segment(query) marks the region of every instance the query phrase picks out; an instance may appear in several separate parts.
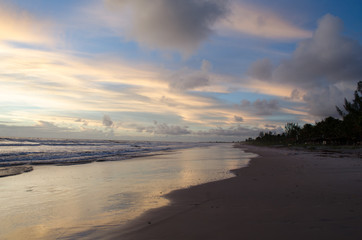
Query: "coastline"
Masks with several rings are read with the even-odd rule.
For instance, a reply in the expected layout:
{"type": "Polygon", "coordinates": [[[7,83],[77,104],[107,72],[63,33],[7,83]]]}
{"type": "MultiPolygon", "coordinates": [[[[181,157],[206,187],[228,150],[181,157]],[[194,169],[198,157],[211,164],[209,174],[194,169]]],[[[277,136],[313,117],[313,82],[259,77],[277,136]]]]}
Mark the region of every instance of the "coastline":
{"type": "Polygon", "coordinates": [[[356,155],[347,154],[342,156],[334,153],[324,154],[318,152],[281,148],[258,147],[247,145],[241,145],[246,151],[256,153],[259,157],[252,159],[248,167],[234,170],[236,177],[224,180],[204,184],[189,188],[174,191],[166,196],[172,203],[168,206],[148,211],[140,217],[123,227],[111,232],[105,232],[92,237],[107,239],[202,239],[342,239],[362,239],[362,209],[362,160],[356,155]]]}
{"type": "Polygon", "coordinates": [[[27,172],[29,172],[33,170],[33,167],[29,165],[20,165],[18,166],[14,166],[0,167],[0,178],[5,177],[13,176],[16,175],[21,174],[27,172]]]}

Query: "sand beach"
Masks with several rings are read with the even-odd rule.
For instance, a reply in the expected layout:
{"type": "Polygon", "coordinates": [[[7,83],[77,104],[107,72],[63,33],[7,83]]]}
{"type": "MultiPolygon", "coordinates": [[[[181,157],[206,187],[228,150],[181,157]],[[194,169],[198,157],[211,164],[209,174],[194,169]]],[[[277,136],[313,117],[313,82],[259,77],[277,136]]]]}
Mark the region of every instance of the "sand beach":
{"type": "Polygon", "coordinates": [[[171,192],[166,197],[172,202],[168,206],[148,211],[140,217],[123,227],[113,231],[94,236],[94,238],[131,240],[174,239],[280,239],[362,239],[362,162],[360,150],[346,151],[341,150],[333,151],[311,151],[280,148],[259,147],[246,145],[241,145],[243,149],[260,155],[251,161],[248,167],[235,170],[236,177],[171,192]]]}

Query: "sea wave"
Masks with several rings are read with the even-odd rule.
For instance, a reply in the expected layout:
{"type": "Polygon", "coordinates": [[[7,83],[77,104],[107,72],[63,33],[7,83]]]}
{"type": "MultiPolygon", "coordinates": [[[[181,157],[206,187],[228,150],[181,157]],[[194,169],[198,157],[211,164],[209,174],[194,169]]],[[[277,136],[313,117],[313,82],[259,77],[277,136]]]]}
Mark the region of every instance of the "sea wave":
{"type": "Polygon", "coordinates": [[[211,143],[195,143],[173,142],[141,141],[127,141],[105,140],[85,140],[63,139],[18,138],[0,138],[0,166],[4,166],[26,164],[56,164],[79,163],[98,161],[105,161],[120,160],[149,155],[157,152],[202,146],[209,146],[211,143]]]}

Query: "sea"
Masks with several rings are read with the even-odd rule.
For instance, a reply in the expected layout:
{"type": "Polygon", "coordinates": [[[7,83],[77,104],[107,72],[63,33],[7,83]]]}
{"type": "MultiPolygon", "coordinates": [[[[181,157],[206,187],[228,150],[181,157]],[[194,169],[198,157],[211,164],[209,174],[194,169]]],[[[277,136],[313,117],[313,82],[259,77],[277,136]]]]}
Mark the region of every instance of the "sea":
{"type": "Polygon", "coordinates": [[[230,170],[247,166],[250,160],[257,155],[246,152],[239,148],[234,148],[232,143],[192,143],[170,142],[131,141],[87,140],[16,138],[0,138],[0,165],[8,167],[12,165],[31,164],[35,170],[18,175],[0,178],[0,239],[90,239],[97,233],[110,231],[128,223],[149,210],[171,204],[164,195],[174,190],[185,188],[205,183],[235,177],[230,170]]]}
{"type": "Polygon", "coordinates": [[[207,146],[211,143],[177,142],[145,141],[127,141],[105,140],[86,140],[64,139],[21,138],[0,138],[0,166],[4,166],[26,164],[61,164],[84,163],[96,161],[102,161],[123,160],[138,157],[150,155],[161,152],[200,146],[207,146]]]}

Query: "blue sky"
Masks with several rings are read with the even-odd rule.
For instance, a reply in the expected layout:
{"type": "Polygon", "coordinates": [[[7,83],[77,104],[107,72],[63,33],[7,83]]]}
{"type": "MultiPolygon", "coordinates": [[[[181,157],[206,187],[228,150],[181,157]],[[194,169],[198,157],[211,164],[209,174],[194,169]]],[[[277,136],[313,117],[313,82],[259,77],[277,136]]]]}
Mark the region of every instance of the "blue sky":
{"type": "Polygon", "coordinates": [[[0,136],[121,139],[142,140],[208,141],[220,140],[233,141],[257,136],[260,131],[281,132],[286,122],[313,123],[331,115],[337,117],[335,106],[342,105],[344,97],[351,97],[357,82],[362,76],[362,8],[358,1],[264,1],[231,0],[227,1],[210,0],[133,0],[52,1],[38,0],[28,1],[12,0],[0,0],[0,59],[0,136]]]}

